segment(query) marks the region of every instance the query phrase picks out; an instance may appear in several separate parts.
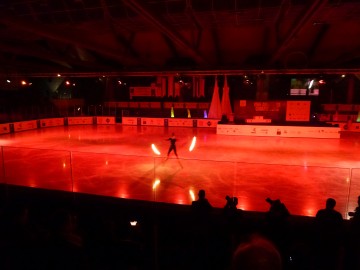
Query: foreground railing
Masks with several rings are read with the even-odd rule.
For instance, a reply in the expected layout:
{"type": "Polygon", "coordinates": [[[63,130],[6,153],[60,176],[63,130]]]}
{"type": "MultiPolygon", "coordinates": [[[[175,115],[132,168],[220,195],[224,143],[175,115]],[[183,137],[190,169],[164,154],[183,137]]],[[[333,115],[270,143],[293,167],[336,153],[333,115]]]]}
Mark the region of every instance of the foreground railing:
{"type": "Polygon", "coordinates": [[[26,148],[1,146],[1,172],[0,182],[7,184],[109,196],[114,197],[179,204],[190,204],[197,196],[198,189],[206,189],[208,200],[216,207],[224,207],[226,195],[235,196],[239,199],[238,208],[250,211],[266,211],[269,207],[264,199],[270,197],[274,199],[280,198],[287,206],[293,215],[314,216],[317,210],[324,207],[326,198],[331,197],[335,198],[337,202],[336,208],[347,218],[347,213],[354,210],[357,205],[357,197],[360,193],[360,168],[351,168],[289,165],[191,159],[166,159],[162,157],[68,151],[26,148]]]}

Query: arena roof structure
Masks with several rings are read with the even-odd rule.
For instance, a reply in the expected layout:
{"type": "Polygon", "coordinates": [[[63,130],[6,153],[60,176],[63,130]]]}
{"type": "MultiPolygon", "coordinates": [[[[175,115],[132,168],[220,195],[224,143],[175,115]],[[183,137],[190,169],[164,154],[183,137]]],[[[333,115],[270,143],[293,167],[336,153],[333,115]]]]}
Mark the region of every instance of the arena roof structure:
{"type": "Polygon", "coordinates": [[[56,73],[84,76],[102,73],[117,73],[126,75],[151,73],[156,74],[178,71],[198,74],[225,73],[229,74],[244,71],[263,71],[272,73],[305,72],[333,72],[350,71],[357,74],[360,69],[360,0],[355,0],[1,0],[0,5],[0,74],[6,75],[23,74],[38,76],[56,73]]]}

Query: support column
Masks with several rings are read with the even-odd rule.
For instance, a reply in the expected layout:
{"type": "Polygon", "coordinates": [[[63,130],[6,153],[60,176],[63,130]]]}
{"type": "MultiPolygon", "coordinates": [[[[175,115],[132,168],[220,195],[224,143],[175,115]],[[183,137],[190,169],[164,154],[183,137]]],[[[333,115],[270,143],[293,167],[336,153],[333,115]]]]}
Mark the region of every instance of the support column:
{"type": "Polygon", "coordinates": [[[353,103],[354,93],[355,84],[355,80],[353,76],[349,76],[348,80],[347,97],[347,104],[351,104],[353,103]]]}
{"type": "Polygon", "coordinates": [[[198,77],[193,76],[192,79],[192,97],[196,97],[194,98],[198,97],[198,89],[199,81],[198,77]]]}
{"type": "Polygon", "coordinates": [[[167,84],[167,82],[166,77],[161,77],[161,96],[164,97],[166,96],[167,84]]]}
{"type": "Polygon", "coordinates": [[[198,97],[203,97],[201,98],[205,97],[205,79],[204,77],[200,77],[199,88],[199,92],[198,97]]]}
{"type": "Polygon", "coordinates": [[[173,98],[174,94],[174,76],[170,76],[172,75],[168,76],[168,92],[167,90],[168,97],[172,96],[173,98]]]}
{"type": "Polygon", "coordinates": [[[106,77],[105,86],[105,95],[104,100],[109,101],[110,101],[114,100],[115,94],[115,89],[113,79],[110,77],[106,77]]]}
{"type": "Polygon", "coordinates": [[[266,75],[262,74],[257,77],[256,86],[256,100],[259,101],[264,101],[268,100],[269,82],[269,75],[266,75]]]}

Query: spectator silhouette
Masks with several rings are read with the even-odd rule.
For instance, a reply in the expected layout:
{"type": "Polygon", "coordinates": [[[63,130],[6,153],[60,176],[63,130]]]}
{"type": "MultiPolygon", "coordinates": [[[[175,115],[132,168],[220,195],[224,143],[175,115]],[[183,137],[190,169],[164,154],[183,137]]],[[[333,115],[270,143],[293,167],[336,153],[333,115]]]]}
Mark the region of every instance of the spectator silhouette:
{"type": "Polygon", "coordinates": [[[231,230],[233,230],[235,226],[236,226],[238,221],[241,216],[241,210],[238,210],[237,208],[238,202],[238,198],[236,197],[231,197],[227,195],[225,198],[226,199],[226,203],[223,210],[224,210],[225,220],[230,227],[231,230]]]}
{"type": "MultiPolygon", "coordinates": [[[[290,213],[285,204],[279,199],[274,200],[270,198],[266,198],[265,200],[270,206],[268,211],[265,216],[265,234],[277,247],[279,251],[284,259],[290,257],[289,250],[289,243],[290,239],[289,226],[288,220],[290,216],[290,213]]],[[[288,261],[284,261],[283,264],[285,265],[288,261]]]]}
{"type": "Polygon", "coordinates": [[[275,245],[269,240],[265,238],[258,235],[252,235],[249,240],[240,244],[237,248],[233,254],[231,266],[231,270],[282,270],[282,263],[281,256],[275,245]]]}
{"type": "Polygon", "coordinates": [[[316,249],[316,253],[317,257],[315,259],[316,265],[318,270],[324,269],[328,270],[335,269],[339,269],[341,262],[342,255],[343,249],[343,232],[344,228],[342,215],[335,209],[336,203],[335,199],[329,197],[326,201],[326,208],[318,211],[315,218],[315,231],[316,249]]]}
{"type": "Polygon", "coordinates": [[[31,221],[30,208],[25,204],[13,202],[11,204],[7,205],[2,214],[0,220],[0,269],[35,269],[39,267],[38,263],[40,259],[39,253],[35,251],[37,248],[38,236],[36,228],[31,221]]]}
{"type": "Polygon", "coordinates": [[[360,197],[359,195],[357,200],[358,206],[356,207],[354,212],[350,212],[348,213],[351,218],[353,224],[355,224],[360,225],[360,197]]]}
{"type": "Polygon", "coordinates": [[[359,258],[360,250],[360,197],[359,195],[357,201],[358,205],[354,211],[355,212],[350,212],[347,214],[351,217],[349,227],[349,231],[347,236],[346,255],[346,264],[347,268],[345,269],[360,269],[360,256],[359,258]]]}
{"type": "Polygon", "coordinates": [[[206,197],[206,195],[205,190],[201,189],[203,190],[199,190],[198,194],[198,198],[197,200],[192,202],[192,208],[196,211],[202,213],[209,213],[213,208],[212,206],[206,197]]]}
{"type": "Polygon", "coordinates": [[[238,199],[237,197],[233,197],[233,198],[227,195],[225,198],[226,199],[226,203],[224,207],[225,210],[229,210],[232,211],[237,209],[238,199]]]}
{"type": "Polygon", "coordinates": [[[290,213],[284,203],[279,199],[273,200],[270,198],[266,198],[266,202],[270,203],[270,207],[266,215],[267,222],[273,225],[278,226],[276,225],[281,225],[287,220],[290,215],[290,213]]]}
{"type": "Polygon", "coordinates": [[[192,237],[193,241],[192,248],[192,253],[193,259],[192,259],[195,269],[209,269],[211,266],[211,261],[214,257],[211,255],[213,250],[214,244],[213,239],[214,235],[213,226],[213,220],[210,220],[210,214],[213,208],[209,201],[207,200],[205,190],[201,189],[198,193],[198,199],[192,202],[193,218],[193,230],[194,236],[192,237]]]}
{"type": "Polygon", "coordinates": [[[244,228],[242,228],[243,225],[241,221],[242,215],[242,211],[241,209],[237,209],[238,202],[238,198],[236,197],[231,197],[227,195],[225,198],[226,199],[226,203],[223,209],[224,217],[224,223],[225,227],[223,231],[224,233],[223,239],[224,238],[226,238],[228,242],[227,246],[229,246],[230,250],[229,255],[235,249],[238,244],[238,241],[242,232],[244,228]]]}
{"type": "Polygon", "coordinates": [[[71,212],[62,208],[58,208],[50,218],[49,227],[49,235],[46,244],[48,253],[46,257],[47,261],[46,262],[48,269],[84,269],[88,268],[87,262],[84,250],[82,236],[78,233],[77,228],[76,216],[71,212]]]}

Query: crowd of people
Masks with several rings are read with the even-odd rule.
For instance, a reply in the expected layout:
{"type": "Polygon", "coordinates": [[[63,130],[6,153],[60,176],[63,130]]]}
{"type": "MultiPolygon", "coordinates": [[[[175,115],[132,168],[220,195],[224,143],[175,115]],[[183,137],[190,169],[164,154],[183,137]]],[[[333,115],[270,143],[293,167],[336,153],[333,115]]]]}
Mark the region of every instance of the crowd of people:
{"type": "Polygon", "coordinates": [[[316,215],[304,226],[293,221],[293,217],[284,203],[279,199],[265,198],[264,202],[269,205],[268,211],[256,219],[247,217],[246,211],[238,209],[238,198],[225,195],[224,208],[215,208],[207,198],[205,190],[201,189],[186,213],[174,212],[170,214],[159,212],[158,208],[145,211],[131,218],[115,206],[110,207],[99,204],[77,207],[53,206],[49,204],[41,207],[18,202],[4,205],[0,210],[0,269],[141,269],[179,269],[270,270],[304,269],[315,270],[345,270],[360,269],[360,195],[358,199],[358,207],[349,213],[351,220],[344,220],[342,216],[336,209],[336,201],[332,198],[327,198],[324,209],[319,209],[316,215]]]}
{"type": "MultiPolygon", "coordinates": [[[[358,198],[358,206],[354,211],[348,213],[351,218],[350,222],[350,226],[346,227],[345,222],[340,212],[335,209],[336,201],[333,197],[326,200],[325,208],[318,210],[314,219],[312,231],[310,239],[313,256],[306,256],[306,249],[298,251],[291,250],[291,233],[293,233],[289,219],[291,215],[285,204],[279,199],[266,198],[265,200],[269,205],[269,209],[266,213],[262,228],[254,232],[249,234],[246,241],[238,243],[232,251],[232,255],[231,270],[255,270],[260,269],[264,270],[297,269],[331,270],[360,269],[360,195],[358,198]]],[[[235,197],[225,196],[224,214],[229,226],[231,232],[234,224],[238,224],[242,209],[237,209],[238,199],[235,197]]],[[[205,190],[200,190],[198,194],[198,199],[191,204],[195,212],[199,212],[208,213],[212,210],[212,206],[205,196],[205,190]]]]}

